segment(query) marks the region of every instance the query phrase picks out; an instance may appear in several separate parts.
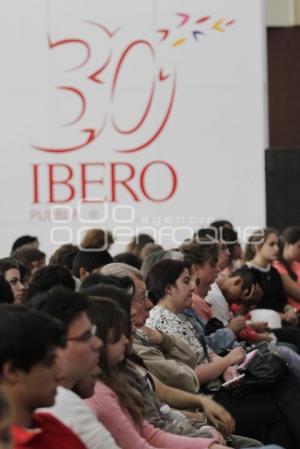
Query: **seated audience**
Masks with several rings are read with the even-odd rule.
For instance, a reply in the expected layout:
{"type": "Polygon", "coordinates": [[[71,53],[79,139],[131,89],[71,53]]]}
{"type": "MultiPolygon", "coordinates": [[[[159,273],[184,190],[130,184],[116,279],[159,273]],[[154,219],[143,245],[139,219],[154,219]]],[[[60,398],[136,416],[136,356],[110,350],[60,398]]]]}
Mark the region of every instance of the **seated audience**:
{"type": "MultiPolygon", "coordinates": [[[[96,383],[94,396],[87,401],[96,413],[99,420],[103,422],[123,449],[148,448],[159,447],[164,448],[175,446],[179,448],[220,448],[225,446],[216,444],[218,439],[192,438],[170,434],[154,427],[145,420],[144,416],[143,396],[128,382],[119,365],[124,359],[128,341],[128,319],[126,313],[116,304],[107,300],[98,305],[98,313],[92,313],[96,320],[101,320],[99,323],[98,334],[104,344],[101,354],[101,367],[100,380],[96,383]]],[[[95,310],[97,310],[97,299],[95,299],[95,310]]]]}
{"type": "MultiPolygon", "coordinates": [[[[283,391],[277,387],[270,392],[252,391],[254,392],[245,391],[242,398],[229,394],[226,390],[220,391],[220,375],[225,381],[236,377],[236,369],[234,365],[241,363],[246,355],[241,347],[234,348],[226,357],[219,357],[206,345],[200,344],[193,327],[182,313],[185,308],[191,306],[192,294],[189,272],[183,262],[168,260],[157,263],[150,272],[146,282],[150,298],[156,305],[150,312],[150,316],[146,323],[147,325],[163,332],[183,338],[194,351],[197,357],[197,366],[195,370],[201,385],[207,385],[210,392],[214,392],[214,399],[224,405],[233,415],[236,420],[238,433],[266,441],[284,442],[287,446],[291,444],[289,440],[290,434],[286,427],[290,425],[293,431],[293,437],[300,440],[300,435],[294,419],[287,408],[283,409],[278,415],[278,404],[282,405],[286,399],[283,395],[283,391]],[[261,406],[257,411],[257,401],[264,405],[265,409],[261,406]],[[266,440],[266,430],[269,435],[270,440],[266,440]],[[283,425],[283,429],[279,432],[279,425],[283,425]]],[[[282,384],[288,392],[287,383],[293,386],[293,394],[298,394],[298,381],[290,374],[282,384]]],[[[293,407],[298,408],[297,400],[293,400],[293,407]]]]}

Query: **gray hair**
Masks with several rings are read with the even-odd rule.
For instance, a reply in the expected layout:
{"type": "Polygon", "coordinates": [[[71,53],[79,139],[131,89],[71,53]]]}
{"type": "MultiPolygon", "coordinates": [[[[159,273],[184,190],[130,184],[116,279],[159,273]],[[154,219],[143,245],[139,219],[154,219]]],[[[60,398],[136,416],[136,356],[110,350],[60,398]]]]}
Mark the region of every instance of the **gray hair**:
{"type": "Polygon", "coordinates": [[[113,275],[119,277],[123,277],[127,276],[131,278],[135,277],[141,280],[144,280],[142,275],[140,271],[134,267],[124,263],[111,263],[106,265],[101,268],[100,273],[106,275],[113,275]]]}

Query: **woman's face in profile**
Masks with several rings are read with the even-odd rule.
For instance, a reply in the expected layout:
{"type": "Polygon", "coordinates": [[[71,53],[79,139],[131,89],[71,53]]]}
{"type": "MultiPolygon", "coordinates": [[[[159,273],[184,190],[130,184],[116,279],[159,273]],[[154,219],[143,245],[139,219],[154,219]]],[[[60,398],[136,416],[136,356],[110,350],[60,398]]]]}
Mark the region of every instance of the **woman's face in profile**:
{"type": "Polygon", "coordinates": [[[182,311],[186,308],[190,307],[192,303],[192,294],[194,290],[194,287],[191,281],[190,274],[187,268],[185,268],[178,278],[174,286],[171,287],[171,300],[175,307],[178,312],[182,311]]]}

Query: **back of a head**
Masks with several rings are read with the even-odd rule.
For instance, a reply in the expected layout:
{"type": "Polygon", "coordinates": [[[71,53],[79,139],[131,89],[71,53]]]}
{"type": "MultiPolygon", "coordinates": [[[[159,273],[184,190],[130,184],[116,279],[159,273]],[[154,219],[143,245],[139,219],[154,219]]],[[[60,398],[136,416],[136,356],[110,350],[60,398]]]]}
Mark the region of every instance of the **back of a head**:
{"type": "Polygon", "coordinates": [[[296,226],[295,224],[295,226],[291,226],[285,229],[282,234],[281,237],[284,243],[294,244],[300,241],[300,226],[296,226]]]}
{"type": "Polygon", "coordinates": [[[144,261],[141,267],[141,272],[143,276],[143,277],[145,280],[147,276],[152,267],[161,260],[163,260],[163,257],[166,252],[165,250],[160,250],[149,254],[144,261]]]}
{"type": "Polygon", "coordinates": [[[81,242],[80,246],[81,248],[97,250],[105,250],[109,248],[114,242],[113,236],[111,232],[99,228],[96,228],[92,229],[88,229],[81,242]]]}
{"type": "Polygon", "coordinates": [[[86,295],[82,293],[77,293],[61,286],[56,286],[45,292],[40,293],[31,298],[27,303],[27,306],[31,309],[37,309],[55,317],[61,321],[64,325],[67,328],[80,313],[87,311],[88,307],[88,300],[86,295]]]}
{"type": "Polygon", "coordinates": [[[221,219],[214,221],[210,223],[210,227],[218,229],[223,228],[234,229],[233,225],[230,221],[222,219],[221,219]]]}
{"type": "Polygon", "coordinates": [[[123,252],[118,254],[113,258],[113,262],[118,263],[123,263],[132,266],[137,269],[139,270],[141,267],[141,259],[132,253],[128,252],[123,252]]]}
{"type": "Polygon", "coordinates": [[[22,235],[24,236],[21,236],[15,240],[12,246],[11,253],[15,251],[17,249],[25,246],[29,247],[29,246],[38,248],[38,238],[34,236],[26,235],[22,235]]]}
{"type": "Polygon", "coordinates": [[[201,228],[197,231],[195,232],[194,236],[194,240],[198,242],[204,240],[206,240],[212,243],[217,243],[219,240],[219,229],[217,228],[210,227],[206,228],[201,228]]]}
{"type": "Polygon", "coordinates": [[[194,265],[199,266],[203,266],[207,261],[213,264],[217,264],[218,260],[219,251],[219,247],[218,243],[212,242],[209,240],[202,240],[189,242],[185,243],[180,247],[180,251],[181,251],[184,257],[184,261],[190,268],[194,265]]]}
{"type": "Polygon", "coordinates": [[[113,260],[109,252],[105,250],[101,251],[83,250],[79,250],[74,259],[73,264],[72,270],[75,277],[79,279],[80,277],[80,269],[83,268],[88,272],[91,273],[93,270],[98,269],[112,262],[113,260]]]}
{"type": "Polygon", "coordinates": [[[258,277],[257,271],[250,268],[246,266],[244,266],[232,272],[229,277],[231,278],[233,277],[237,277],[241,278],[243,282],[243,287],[242,285],[243,290],[247,290],[250,292],[252,286],[256,284],[260,284],[259,275],[258,277]]]}
{"type": "Polygon", "coordinates": [[[149,254],[146,258],[142,265],[141,270],[142,275],[144,279],[146,279],[149,272],[155,264],[162,260],[168,259],[179,260],[183,260],[183,256],[181,252],[180,251],[175,249],[170,249],[172,250],[160,250],[149,254]]]}
{"type": "Polygon", "coordinates": [[[85,278],[80,287],[80,291],[85,291],[83,292],[91,291],[91,289],[96,289],[100,286],[113,286],[118,288],[126,292],[132,298],[135,292],[135,288],[133,280],[128,276],[123,276],[107,275],[100,273],[93,273],[86,278],[85,278]]]}
{"type": "Polygon", "coordinates": [[[155,243],[149,242],[143,247],[140,253],[140,258],[142,262],[152,253],[163,250],[163,247],[160,245],[155,243]]]}
{"type": "Polygon", "coordinates": [[[19,261],[25,266],[29,272],[32,267],[32,263],[35,262],[42,261],[44,262],[46,258],[46,254],[38,249],[39,248],[32,248],[22,247],[17,249],[12,253],[12,257],[19,261]]]}
{"type": "Polygon", "coordinates": [[[142,249],[147,243],[154,243],[154,240],[150,235],[142,233],[134,237],[132,241],[127,245],[126,250],[127,251],[139,257],[142,249]]]}
{"type": "Polygon", "coordinates": [[[32,366],[42,361],[46,356],[49,350],[59,346],[65,346],[66,340],[65,330],[60,322],[44,313],[33,310],[29,310],[23,306],[17,305],[8,305],[4,304],[0,306],[0,370],[2,371],[3,367],[6,362],[12,362],[15,368],[28,372],[32,366]]]}
{"type": "Polygon", "coordinates": [[[108,298],[114,301],[120,305],[126,312],[128,316],[130,316],[130,312],[132,295],[127,292],[123,289],[114,285],[110,284],[99,284],[96,286],[87,288],[84,293],[89,296],[91,304],[93,298],[102,297],[108,298]]]}
{"type": "Polygon", "coordinates": [[[65,244],[63,245],[62,245],[54,252],[50,258],[49,263],[51,265],[59,265],[68,268],[71,272],[72,268],[74,259],[79,250],[79,249],[76,245],[70,244],[65,244]]]}
{"type": "Polygon", "coordinates": [[[53,287],[59,285],[74,291],[75,289],[75,282],[70,272],[67,268],[57,265],[48,265],[37,270],[33,275],[29,288],[27,299],[29,299],[38,293],[45,292],[49,290],[53,287]]]}
{"type": "Polygon", "coordinates": [[[80,244],[81,249],[82,248],[89,249],[96,249],[101,250],[108,249],[114,242],[114,240],[111,232],[98,228],[92,228],[87,230],[80,244]]]}
{"type": "Polygon", "coordinates": [[[158,303],[159,300],[165,296],[165,290],[168,285],[174,285],[179,277],[186,267],[186,264],[182,261],[178,260],[166,259],[155,264],[149,272],[146,281],[147,290],[149,299],[153,302],[154,305],[158,303]]]}

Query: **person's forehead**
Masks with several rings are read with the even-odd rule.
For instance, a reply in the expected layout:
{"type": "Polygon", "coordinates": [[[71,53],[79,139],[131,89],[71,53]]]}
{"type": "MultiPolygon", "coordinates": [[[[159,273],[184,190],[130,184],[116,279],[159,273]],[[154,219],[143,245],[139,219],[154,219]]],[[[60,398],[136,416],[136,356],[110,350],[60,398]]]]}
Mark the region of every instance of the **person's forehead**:
{"type": "Polygon", "coordinates": [[[92,324],[86,312],[84,311],[75,316],[70,324],[68,330],[68,334],[72,333],[76,333],[80,334],[85,332],[86,331],[90,330],[92,324]]]}
{"type": "Polygon", "coordinates": [[[5,277],[6,279],[9,278],[11,279],[14,278],[20,279],[20,273],[18,269],[16,268],[12,268],[8,269],[5,273],[5,277]]]}
{"type": "Polygon", "coordinates": [[[186,268],[184,268],[184,269],[180,274],[178,278],[182,279],[186,277],[190,277],[190,273],[188,269],[186,268]]]}

